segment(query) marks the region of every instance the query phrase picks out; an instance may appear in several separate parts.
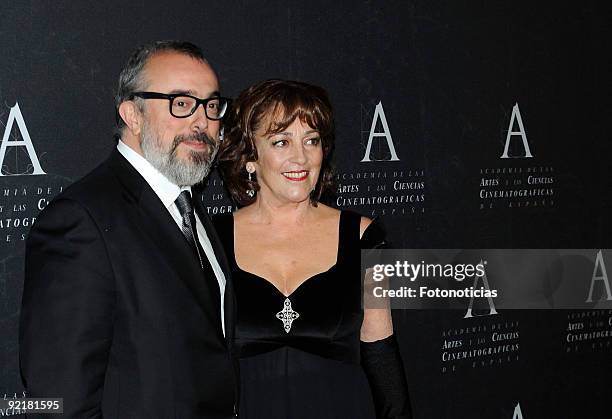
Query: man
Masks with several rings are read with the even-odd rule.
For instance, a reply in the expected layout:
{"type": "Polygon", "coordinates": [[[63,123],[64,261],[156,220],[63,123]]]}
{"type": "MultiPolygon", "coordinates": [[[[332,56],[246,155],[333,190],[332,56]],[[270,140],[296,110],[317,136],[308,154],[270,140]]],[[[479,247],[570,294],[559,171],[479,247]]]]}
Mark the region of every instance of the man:
{"type": "Polygon", "coordinates": [[[186,42],[162,41],[142,46],[132,55],[120,76],[116,101],[119,139],[117,147],[106,161],[55,199],[39,216],[28,237],[20,335],[20,360],[22,376],[31,397],[64,397],[64,418],[227,418],[235,416],[237,365],[230,355],[233,335],[233,297],[228,267],[221,246],[195,190],[193,200],[191,187],[206,178],[218,147],[220,125],[229,101],[220,97],[217,77],[197,46],[186,42]]]}

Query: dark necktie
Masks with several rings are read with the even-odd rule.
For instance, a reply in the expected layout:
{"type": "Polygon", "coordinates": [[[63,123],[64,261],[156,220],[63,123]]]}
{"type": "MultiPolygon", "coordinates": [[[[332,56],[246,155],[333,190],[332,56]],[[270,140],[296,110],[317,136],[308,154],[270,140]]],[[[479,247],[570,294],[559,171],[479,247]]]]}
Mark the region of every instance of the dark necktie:
{"type": "Polygon", "coordinates": [[[218,317],[220,323],[220,302],[221,300],[218,281],[207,257],[199,242],[196,225],[196,221],[193,208],[191,195],[189,191],[183,190],[179,195],[175,203],[182,217],[182,222],[181,229],[184,236],[192,248],[197,257],[203,272],[204,280],[211,294],[210,294],[215,304],[216,317],[218,317]]]}

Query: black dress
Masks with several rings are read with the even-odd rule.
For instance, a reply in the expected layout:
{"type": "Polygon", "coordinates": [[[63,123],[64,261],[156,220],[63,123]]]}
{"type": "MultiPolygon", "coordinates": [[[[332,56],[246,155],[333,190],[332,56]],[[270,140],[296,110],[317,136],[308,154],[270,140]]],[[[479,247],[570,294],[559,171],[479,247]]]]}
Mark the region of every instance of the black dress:
{"type": "Polygon", "coordinates": [[[374,222],[368,228],[360,241],[360,215],[342,210],[339,225],[339,242],[336,264],[326,271],[310,277],[287,298],[273,285],[263,278],[240,269],[236,263],[234,251],[233,218],[231,213],[215,218],[217,231],[224,245],[232,270],[237,310],[236,333],[236,347],[240,361],[240,419],[374,419],[375,414],[371,393],[367,379],[360,365],[360,330],[363,318],[360,272],[360,244],[381,240],[381,231],[374,222]],[[292,322],[281,320],[283,307],[287,318],[296,317],[292,322]]]}

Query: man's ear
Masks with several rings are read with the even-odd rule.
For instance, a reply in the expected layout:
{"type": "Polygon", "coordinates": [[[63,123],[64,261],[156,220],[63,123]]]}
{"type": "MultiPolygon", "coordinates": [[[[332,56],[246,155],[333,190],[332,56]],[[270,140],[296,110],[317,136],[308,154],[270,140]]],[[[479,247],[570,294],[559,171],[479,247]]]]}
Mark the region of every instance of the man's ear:
{"type": "Polygon", "coordinates": [[[142,115],[137,105],[132,101],[125,101],[120,104],[119,109],[119,114],[122,119],[126,125],[131,134],[137,137],[139,136],[142,128],[142,124],[143,120],[142,115]]]}

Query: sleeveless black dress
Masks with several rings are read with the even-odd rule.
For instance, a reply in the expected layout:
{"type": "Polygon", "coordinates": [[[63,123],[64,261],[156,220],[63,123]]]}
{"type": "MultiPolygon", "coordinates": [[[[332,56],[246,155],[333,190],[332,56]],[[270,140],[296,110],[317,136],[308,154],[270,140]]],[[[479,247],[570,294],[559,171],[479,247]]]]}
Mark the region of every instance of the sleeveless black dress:
{"type": "Polygon", "coordinates": [[[240,419],[375,419],[375,414],[369,383],[360,365],[359,338],[363,317],[360,272],[360,249],[382,240],[382,230],[373,222],[360,240],[360,215],[349,211],[341,211],[339,225],[339,242],[336,264],[326,271],[310,277],[289,296],[290,308],[285,296],[273,285],[263,278],[240,269],[236,263],[234,251],[233,216],[228,213],[214,219],[216,229],[223,243],[231,266],[236,298],[237,315],[236,322],[236,347],[240,361],[240,419]],[[284,322],[278,317],[295,318],[286,332],[289,319],[284,322]]]}

